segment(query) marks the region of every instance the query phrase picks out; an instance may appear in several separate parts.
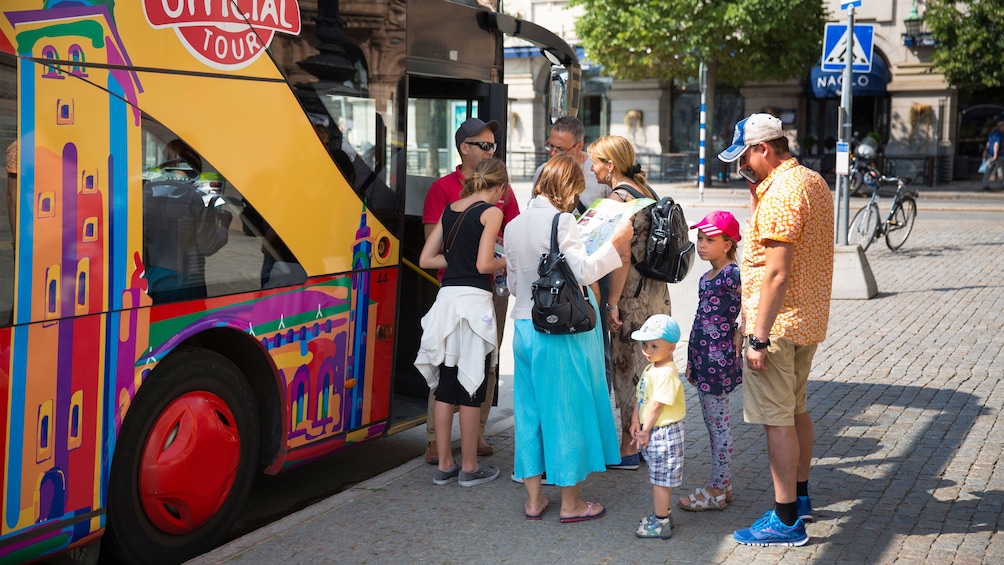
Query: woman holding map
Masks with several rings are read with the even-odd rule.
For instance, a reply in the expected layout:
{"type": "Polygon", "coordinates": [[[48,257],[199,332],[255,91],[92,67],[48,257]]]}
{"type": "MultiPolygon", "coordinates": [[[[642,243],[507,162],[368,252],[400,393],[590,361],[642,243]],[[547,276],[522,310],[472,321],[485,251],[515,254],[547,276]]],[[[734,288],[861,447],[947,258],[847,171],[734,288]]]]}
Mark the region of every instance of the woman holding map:
{"type": "MultiPolygon", "coordinates": [[[[646,364],[645,358],[638,354],[636,343],[631,339],[631,333],[639,329],[646,319],[655,314],[671,314],[670,297],[667,283],[644,277],[633,263],[644,259],[646,241],[649,235],[650,217],[646,209],[633,214],[634,234],[631,241],[632,260],[611,273],[609,301],[606,307],[607,320],[611,335],[610,339],[613,388],[617,407],[621,414],[620,463],[608,468],[633,470],[639,468],[640,460],[637,446],[633,445],[630,431],[637,382],[646,364]]],[[[647,183],[647,179],[636,159],[634,148],[627,139],[619,136],[601,136],[589,146],[588,151],[593,162],[592,170],[599,182],[612,187],[611,199],[625,202],[638,198],[659,198],[647,183]]]]}

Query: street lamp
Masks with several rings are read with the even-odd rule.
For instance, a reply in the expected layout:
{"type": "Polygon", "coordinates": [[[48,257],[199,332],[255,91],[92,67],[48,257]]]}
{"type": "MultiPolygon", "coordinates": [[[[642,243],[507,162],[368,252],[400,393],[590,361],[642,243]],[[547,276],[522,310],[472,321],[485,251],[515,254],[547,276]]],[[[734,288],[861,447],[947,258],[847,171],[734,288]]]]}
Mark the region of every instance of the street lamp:
{"type": "Polygon", "coordinates": [[[917,10],[917,0],[912,0],[909,13],[903,23],[907,28],[906,36],[910,38],[908,45],[913,46],[917,45],[922,35],[921,29],[924,27],[924,19],[917,10]]]}

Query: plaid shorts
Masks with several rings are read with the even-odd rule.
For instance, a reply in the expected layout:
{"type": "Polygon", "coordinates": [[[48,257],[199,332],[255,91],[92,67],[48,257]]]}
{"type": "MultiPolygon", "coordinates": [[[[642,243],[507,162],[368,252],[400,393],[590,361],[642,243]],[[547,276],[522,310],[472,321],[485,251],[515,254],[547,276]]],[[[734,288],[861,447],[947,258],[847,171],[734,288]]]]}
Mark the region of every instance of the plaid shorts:
{"type": "Polygon", "coordinates": [[[682,473],[684,458],[684,425],[682,421],[655,428],[651,431],[649,445],[642,450],[649,469],[650,480],[653,485],[667,487],[679,487],[682,483],[682,473]]]}

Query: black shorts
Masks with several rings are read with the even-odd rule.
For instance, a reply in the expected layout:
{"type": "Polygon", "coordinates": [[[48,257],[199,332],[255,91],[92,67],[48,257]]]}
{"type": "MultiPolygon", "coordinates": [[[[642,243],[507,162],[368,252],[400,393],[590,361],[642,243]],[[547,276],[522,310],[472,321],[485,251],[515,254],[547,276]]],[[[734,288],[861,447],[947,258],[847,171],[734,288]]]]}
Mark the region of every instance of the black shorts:
{"type": "Polygon", "coordinates": [[[489,353],[485,360],[485,378],[473,396],[469,395],[466,389],[458,381],[458,368],[444,365],[439,365],[439,383],[434,395],[436,401],[443,402],[448,404],[472,407],[480,407],[486,397],[488,369],[491,356],[489,353]]]}

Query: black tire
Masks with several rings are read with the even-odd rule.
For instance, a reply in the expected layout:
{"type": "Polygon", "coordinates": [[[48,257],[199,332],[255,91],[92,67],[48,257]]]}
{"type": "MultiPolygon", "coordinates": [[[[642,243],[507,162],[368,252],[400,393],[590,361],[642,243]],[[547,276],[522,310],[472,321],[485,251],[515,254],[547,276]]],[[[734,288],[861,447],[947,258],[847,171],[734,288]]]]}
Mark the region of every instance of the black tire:
{"type": "Polygon", "coordinates": [[[917,213],[915,201],[912,197],[903,197],[896,208],[893,212],[885,237],[886,243],[889,249],[895,251],[901,248],[911,233],[917,213]]]}
{"type": "Polygon", "coordinates": [[[200,349],[183,349],[170,354],[145,381],[130,406],[118,436],[108,485],[106,530],[101,552],[110,551],[115,562],[177,564],[216,547],[232,528],[256,474],[259,443],[257,410],[253,394],[242,373],[232,362],[217,353],[200,349]],[[177,493],[162,485],[182,485],[177,493]]]}
{"type": "Polygon", "coordinates": [[[849,224],[848,229],[847,240],[849,245],[860,245],[863,250],[867,250],[876,237],[880,225],[879,214],[879,210],[876,204],[873,202],[868,204],[857,212],[849,224]]]}

